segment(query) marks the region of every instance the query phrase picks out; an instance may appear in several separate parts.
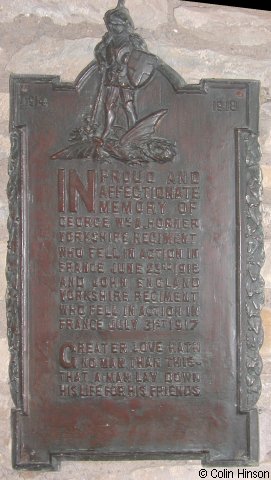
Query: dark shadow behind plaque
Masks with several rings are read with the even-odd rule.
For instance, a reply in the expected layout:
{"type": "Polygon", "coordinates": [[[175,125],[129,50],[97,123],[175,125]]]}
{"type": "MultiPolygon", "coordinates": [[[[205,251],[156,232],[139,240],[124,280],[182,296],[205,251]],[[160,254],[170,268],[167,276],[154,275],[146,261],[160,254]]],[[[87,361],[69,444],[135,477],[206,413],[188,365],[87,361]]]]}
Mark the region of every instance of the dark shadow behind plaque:
{"type": "Polygon", "coordinates": [[[85,459],[198,458],[205,464],[228,465],[251,465],[258,462],[258,415],[255,407],[260,391],[262,329],[260,311],[263,301],[263,281],[259,273],[264,259],[261,220],[261,175],[259,166],[258,125],[259,82],[247,80],[202,80],[199,85],[189,85],[159,59],[148,53],[144,40],[134,33],[132,20],[121,1],[119,6],[105,15],[108,32],[95,50],[96,61],[88,66],[73,84],[62,84],[57,76],[11,76],[11,151],[8,192],[10,207],[7,267],[7,304],[11,391],[15,405],[12,415],[14,468],[56,469],[61,459],[85,459]]]}

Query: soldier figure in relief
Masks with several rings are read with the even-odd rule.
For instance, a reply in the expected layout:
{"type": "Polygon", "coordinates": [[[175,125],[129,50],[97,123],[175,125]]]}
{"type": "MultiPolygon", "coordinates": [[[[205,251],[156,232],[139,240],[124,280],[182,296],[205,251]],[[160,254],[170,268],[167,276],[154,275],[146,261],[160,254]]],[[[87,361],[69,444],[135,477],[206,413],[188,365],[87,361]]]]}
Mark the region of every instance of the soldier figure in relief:
{"type": "Polygon", "coordinates": [[[156,72],[166,78],[177,91],[185,82],[168,66],[160,59],[149,52],[146,43],[135,31],[134,24],[128,9],[124,7],[125,0],[118,0],[118,6],[105,14],[104,20],[108,31],[95,49],[96,64],[90,66],[95,73],[97,89],[96,98],[89,114],[84,116],[83,124],[71,132],[69,140],[73,144],[51,156],[53,159],[66,158],[91,158],[97,161],[107,161],[112,158],[128,164],[143,164],[152,161],[162,163],[173,161],[177,153],[173,142],[157,135],[157,129],[164,117],[168,114],[168,110],[163,103],[155,102],[155,106],[151,103],[150,108],[156,110],[146,113],[143,118],[137,100],[137,93],[150,83],[156,72]],[[125,115],[118,115],[120,105],[125,115]]]}
{"type": "Polygon", "coordinates": [[[134,25],[128,10],[124,6],[124,1],[119,0],[118,7],[107,12],[104,19],[108,31],[104,36],[101,42],[96,46],[95,51],[96,59],[100,68],[103,72],[103,84],[105,88],[105,98],[104,102],[105,108],[105,125],[102,137],[104,139],[109,135],[115,120],[119,103],[121,103],[126,115],[129,129],[133,127],[137,121],[137,114],[135,102],[135,87],[129,78],[128,65],[129,58],[134,50],[148,52],[147,46],[143,39],[138,35],[134,33],[134,25]]]}

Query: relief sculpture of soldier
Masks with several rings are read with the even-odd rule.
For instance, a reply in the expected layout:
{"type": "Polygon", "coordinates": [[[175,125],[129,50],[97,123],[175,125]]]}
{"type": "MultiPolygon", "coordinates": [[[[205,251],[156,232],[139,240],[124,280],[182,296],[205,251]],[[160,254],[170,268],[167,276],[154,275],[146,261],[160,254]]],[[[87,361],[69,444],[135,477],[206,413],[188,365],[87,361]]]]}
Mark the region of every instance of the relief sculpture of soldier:
{"type": "Polygon", "coordinates": [[[102,40],[95,48],[95,54],[97,65],[101,78],[95,100],[90,112],[84,118],[82,125],[72,132],[69,139],[72,145],[53,155],[53,159],[90,158],[103,161],[117,160],[130,164],[156,162],[163,163],[175,160],[176,150],[174,143],[155,135],[158,125],[167,114],[168,110],[164,108],[143,118],[138,118],[137,105],[137,95],[141,88],[150,82],[156,70],[162,72],[170,82],[181,87],[185,84],[184,80],[180,77],[157,57],[149,53],[146,43],[135,31],[134,24],[128,9],[124,6],[125,0],[119,0],[117,7],[107,12],[104,18],[107,31],[102,40]],[[123,125],[123,115],[126,120],[123,125]]]}
{"type": "Polygon", "coordinates": [[[138,35],[134,33],[134,27],[133,22],[127,10],[119,7],[118,9],[108,12],[105,16],[105,23],[108,30],[103,39],[97,46],[95,50],[95,56],[100,67],[105,70],[104,83],[106,90],[105,106],[106,110],[106,123],[102,138],[105,138],[109,135],[115,119],[119,101],[121,101],[126,114],[129,128],[132,128],[136,123],[137,119],[137,115],[135,103],[135,85],[133,85],[128,75],[128,62],[131,55],[134,50],[138,50],[147,52],[147,46],[142,38],[138,35]]]}

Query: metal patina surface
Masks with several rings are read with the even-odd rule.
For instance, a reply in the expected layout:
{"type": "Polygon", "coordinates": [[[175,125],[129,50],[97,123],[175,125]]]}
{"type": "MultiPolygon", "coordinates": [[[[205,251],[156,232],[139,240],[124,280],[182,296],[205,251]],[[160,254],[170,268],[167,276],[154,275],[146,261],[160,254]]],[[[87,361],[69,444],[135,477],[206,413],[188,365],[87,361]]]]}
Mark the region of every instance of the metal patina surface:
{"type": "Polygon", "coordinates": [[[63,84],[57,76],[11,76],[11,151],[8,192],[10,207],[7,271],[8,286],[7,300],[11,390],[15,406],[12,415],[14,468],[57,469],[61,459],[196,458],[206,464],[249,465],[258,462],[258,415],[255,406],[261,391],[259,350],[262,342],[260,311],[263,301],[263,283],[259,273],[264,259],[261,220],[261,175],[259,166],[258,125],[259,82],[247,80],[203,80],[197,85],[189,85],[160,59],[150,53],[144,40],[137,34],[128,10],[122,1],[104,17],[107,32],[95,50],[95,59],[79,76],[74,84],[63,84]]]}

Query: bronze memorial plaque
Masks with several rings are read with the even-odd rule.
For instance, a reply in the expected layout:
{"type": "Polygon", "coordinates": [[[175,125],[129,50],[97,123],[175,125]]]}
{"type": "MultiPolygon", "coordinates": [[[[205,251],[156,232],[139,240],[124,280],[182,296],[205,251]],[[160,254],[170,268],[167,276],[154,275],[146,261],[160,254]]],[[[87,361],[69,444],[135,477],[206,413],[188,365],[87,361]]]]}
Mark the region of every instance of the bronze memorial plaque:
{"type": "Polygon", "coordinates": [[[19,75],[11,76],[11,151],[8,192],[10,207],[7,271],[8,285],[7,300],[11,390],[15,405],[12,415],[14,468],[56,469],[62,459],[89,459],[194,458],[211,465],[250,465],[258,462],[258,415],[255,406],[260,394],[262,328],[260,310],[263,300],[263,283],[260,273],[264,258],[261,222],[261,175],[259,166],[258,125],[259,82],[248,80],[202,80],[199,84],[189,85],[163,61],[149,52],[145,42],[137,32],[123,0],[104,16],[107,32],[95,49],[95,61],[88,65],[73,84],[62,83],[58,77],[19,75]]]}

